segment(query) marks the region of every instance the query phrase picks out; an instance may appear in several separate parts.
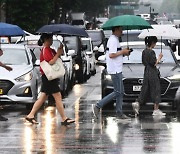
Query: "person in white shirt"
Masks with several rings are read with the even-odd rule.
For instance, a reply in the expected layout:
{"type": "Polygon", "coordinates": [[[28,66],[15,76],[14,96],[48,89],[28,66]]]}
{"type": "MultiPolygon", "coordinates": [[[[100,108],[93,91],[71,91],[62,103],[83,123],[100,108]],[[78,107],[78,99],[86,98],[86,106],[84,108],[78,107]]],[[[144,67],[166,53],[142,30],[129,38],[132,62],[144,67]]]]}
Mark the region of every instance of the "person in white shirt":
{"type": "Polygon", "coordinates": [[[122,78],[123,57],[123,56],[127,56],[130,54],[130,50],[128,48],[124,49],[121,49],[119,41],[119,38],[122,34],[122,27],[118,26],[112,28],[112,34],[108,40],[107,44],[106,55],[106,59],[107,71],[111,76],[114,88],[114,91],[108,95],[106,96],[96,104],[92,106],[94,117],[98,119],[99,112],[101,108],[115,98],[116,98],[116,112],[118,117],[122,119],[131,119],[125,115],[122,110],[123,99],[124,89],[122,78]]]}

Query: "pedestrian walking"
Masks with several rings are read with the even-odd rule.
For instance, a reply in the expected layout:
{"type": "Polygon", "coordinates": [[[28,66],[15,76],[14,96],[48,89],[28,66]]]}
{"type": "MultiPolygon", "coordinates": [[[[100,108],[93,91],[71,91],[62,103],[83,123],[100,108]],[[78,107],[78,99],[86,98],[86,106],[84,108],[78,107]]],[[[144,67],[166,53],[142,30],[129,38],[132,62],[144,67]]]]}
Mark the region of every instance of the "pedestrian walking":
{"type": "Polygon", "coordinates": [[[130,54],[130,50],[128,48],[124,49],[121,49],[119,41],[119,37],[121,37],[122,33],[122,27],[118,26],[112,28],[112,34],[108,40],[107,44],[106,55],[106,59],[107,71],[111,76],[114,88],[114,91],[106,96],[96,104],[94,105],[92,105],[93,115],[94,113],[95,118],[98,118],[100,109],[108,103],[115,98],[116,98],[116,113],[119,118],[124,119],[131,119],[123,113],[122,108],[123,100],[124,88],[122,78],[123,57],[123,56],[127,56],[130,54]]]}
{"type": "MultiPolygon", "coordinates": [[[[35,103],[33,106],[32,110],[30,112],[26,117],[25,119],[31,123],[33,124],[37,124],[38,123],[35,119],[34,117],[36,113],[48,97],[50,95],[52,95],[54,97],[57,109],[60,114],[62,120],[61,124],[64,125],[68,125],[75,122],[75,120],[69,118],[65,115],[64,108],[62,101],[62,97],[60,91],[60,89],[58,85],[58,79],[56,79],[49,81],[45,75],[41,67],[40,66],[40,71],[42,75],[42,81],[41,94],[39,98],[35,103]]],[[[63,54],[63,45],[61,44],[57,51],[57,52],[49,46],[51,46],[53,42],[53,35],[49,34],[43,33],[40,38],[38,42],[38,43],[41,47],[43,44],[42,52],[41,50],[40,57],[40,62],[43,62],[41,61],[46,60],[50,65],[54,64],[61,54],[63,54]]]]}
{"type": "Polygon", "coordinates": [[[161,60],[163,56],[162,51],[156,59],[156,55],[154,50],[153,49],[155,46],[157,42],[157,37],[155,36],[149,36],[145,38],[145,42],[146,48],[143,50],[142,55],[142,62],[145,67],[144,72],[144,77],[142,86],[140,94],[137,100],[137,102],[132,103],[133,108],[136,114],[139,114],[139,104],[142,104],[146,102],[149,95],[154,105],[154,110],[152,115],[154,116],[156,115],[163,116],[167,114],[165,113],[163,113],[159,108],[159,104],[161,101],[161,97],[160,78],[160,73],[156,66],[161,60]]]}
{"type": "MultiPolygon", "coordinates": [[[[11,67],[4,64],[0,61],[0,66],[4,68],[9,71],[12,71],[12,68],[11,67]]],[[[7,118],[6,118],[1,115],[0,116],[0,121],[7,121],[9,119],[7,118]]],[[[4,55],[3,54],[3,50],[1,48],[0,50],[0,56],[4,55]]]]}

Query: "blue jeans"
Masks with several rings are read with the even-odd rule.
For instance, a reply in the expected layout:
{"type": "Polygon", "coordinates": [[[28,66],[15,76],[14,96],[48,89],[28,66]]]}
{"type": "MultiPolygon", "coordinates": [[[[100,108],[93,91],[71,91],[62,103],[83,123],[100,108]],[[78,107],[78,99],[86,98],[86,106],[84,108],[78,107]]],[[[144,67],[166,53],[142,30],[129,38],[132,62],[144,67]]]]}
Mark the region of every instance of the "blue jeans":
{"type": "Polygon", "coordinates": [[[116,113],[120,115],[123,114],[122,109],[123,100],[124,88],[122,78],[122,73],[118,73],[114,74],[111,74],[111,76],[114,88],[114,91],[106,96],[95,105],[99,108],[103,108],[104,104],[105,105],[115,98],[116,98],[116,113]]]}

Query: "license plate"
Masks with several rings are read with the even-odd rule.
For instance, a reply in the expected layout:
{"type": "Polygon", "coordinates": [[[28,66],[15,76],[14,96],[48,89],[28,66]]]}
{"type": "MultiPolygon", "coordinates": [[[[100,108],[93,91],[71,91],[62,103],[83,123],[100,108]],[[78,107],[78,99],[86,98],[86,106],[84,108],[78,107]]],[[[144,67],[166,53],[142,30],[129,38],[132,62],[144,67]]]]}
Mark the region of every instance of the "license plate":
{"type": "Polygon", "coordinates": [[[0,94],[3,94],[3,89],[0,89],[0,94]]]}
{"type": "Polygon", "coordinates": [[[133,91],[141,91],[141,87],[143,86],[133,86],[133,91]]]}

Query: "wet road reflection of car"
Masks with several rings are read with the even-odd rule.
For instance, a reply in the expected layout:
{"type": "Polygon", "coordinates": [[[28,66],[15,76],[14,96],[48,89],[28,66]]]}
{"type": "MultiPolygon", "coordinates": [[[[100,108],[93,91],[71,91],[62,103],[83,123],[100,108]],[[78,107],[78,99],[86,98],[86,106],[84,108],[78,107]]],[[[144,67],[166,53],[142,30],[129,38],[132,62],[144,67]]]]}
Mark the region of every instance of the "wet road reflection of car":
{"type": "MultiPolygon", "coordinates": [[[[133,51],[129,57],[124,57],[123,61],[124,63],[123,68],[123,72],[124,94],[124,101],[127,102],[132,102],[136,100],[140,92],[142,86],[143,80],[144,67],[141,60],[142,52],[145,47],[144,42],[129,42],[128,44],[131,49],[132,47],[133,51]]],[[[162,59],[161,63],[157,66],[160,71],[161,75],[160,81],[161,87],[161,96],[162,102],[169,102],[172,106],[173,109],[176,109],[177,107],[176,101],[174,101],[175,95],[177,90],[180,85],[180,78],[179,74],[180,70],[180,67],[176,59],[174,54],[168,46],[166,46],[162,45],[163,58],[162,59]]],[[[111,77],[107,72],[105,68],[102,72],[101,80],[102,82],[101,89],[102,87],[102,97],[106,96],[107,95],[113,91],[113,87],[111,77]]],[[[158,56],[161,51],[161,44],[157,44],[154,50],[157,56],[158,56]]],[[[127,45],[127,43],[121,43],[121,45],[124,49],[127,45]]],[[[148,101],[150,101],[150,98],[147,98],[148,101]]]]}
{"type": "Polygon", "coordinates": [[[26,105],[27,107],[32,106],[32,105],[36,100],[40,91],[41,79],[39,73],[38,74],[39,71],[36,66],[36,58],[30,51],[27,47],[26,45],[8,44],[2,44],[1,47],[3,51],[3,55],[0,57],[0,61],[1,61],[7,65],[11,66],[14,69],[10,72],[9,72],[3,68],[0,68],[0,98],[1,102],[11,103],[15,104],[16,103],[22,103],[26,105]]]}

